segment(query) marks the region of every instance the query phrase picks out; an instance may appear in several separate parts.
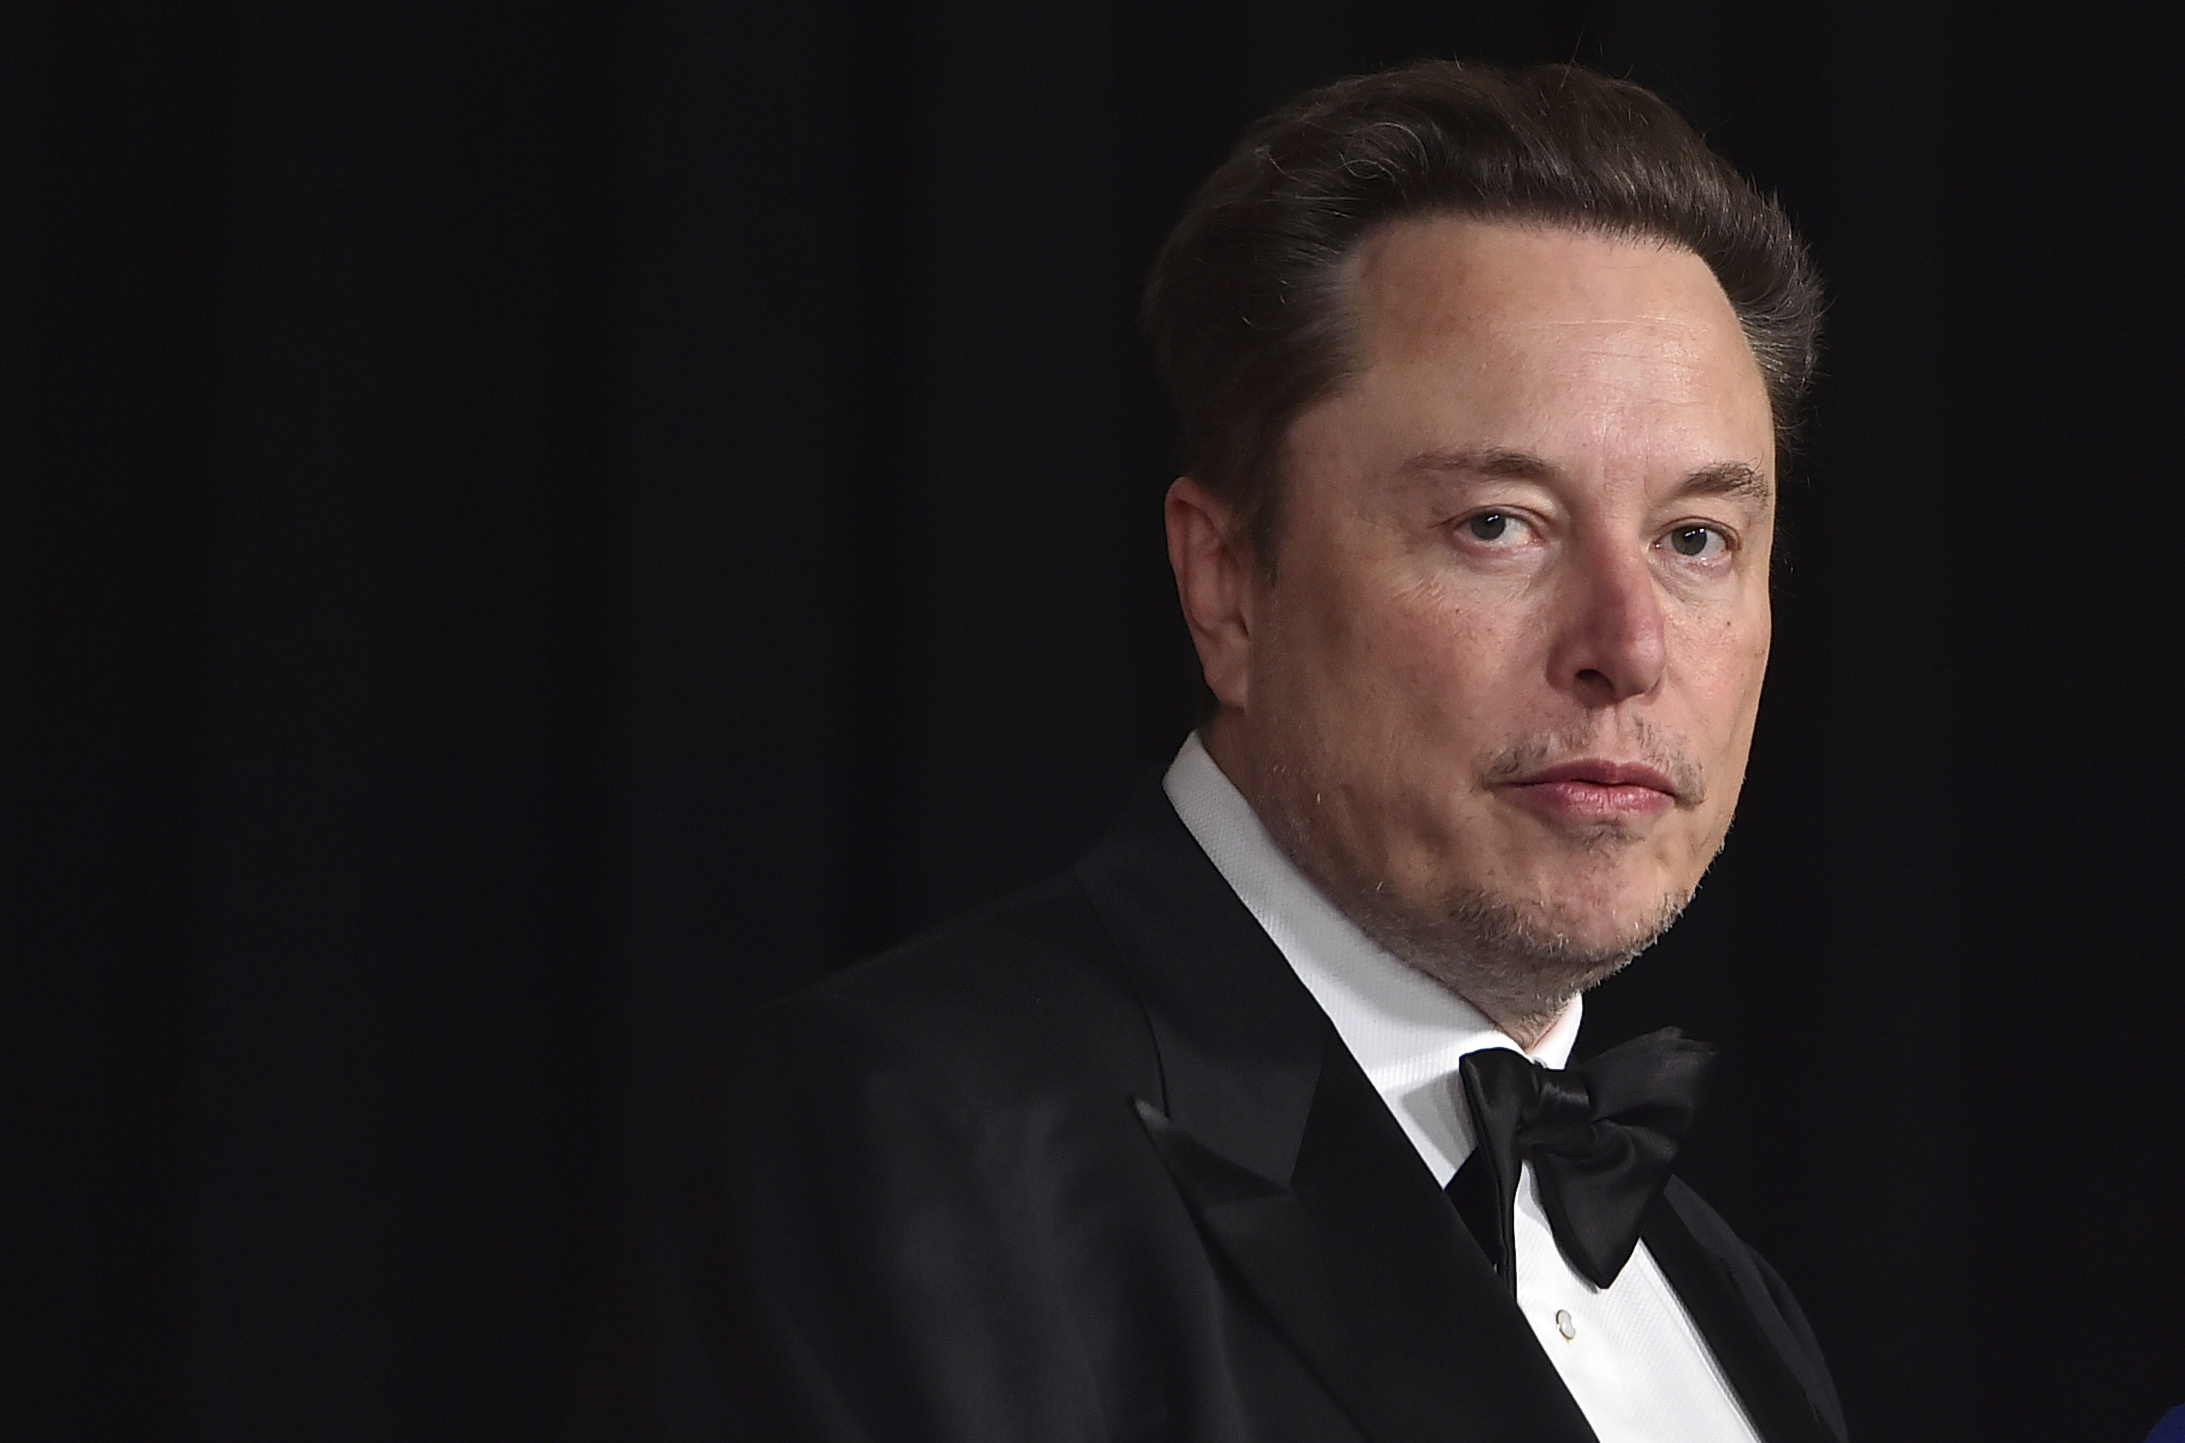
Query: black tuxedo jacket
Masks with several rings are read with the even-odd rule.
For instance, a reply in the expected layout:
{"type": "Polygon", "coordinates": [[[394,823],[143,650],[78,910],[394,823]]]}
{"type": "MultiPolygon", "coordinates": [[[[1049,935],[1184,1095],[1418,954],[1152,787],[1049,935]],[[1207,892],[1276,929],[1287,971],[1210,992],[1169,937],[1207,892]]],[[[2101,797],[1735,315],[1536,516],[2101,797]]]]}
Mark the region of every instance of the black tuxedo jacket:
{"type": "MultiPolygon", "coordinates": [[[[1595,1437],[1501,1282],[1323,1014],[1159,794],[1149,786],[1104,841],[1067,876],[770,1007],[722,1060],[672,1150],[657,1254],[680,1276],[735,1437],[1069,1443],[1115,1440],[1577,1443],[1595,1437]]],[[[1673,1181],[1643,1234],[1768,1443],[1840,1443],[1841,1412],[1813,1337],[1781,1280],[1693,1193],[1673,1181]]],[[[601,1432],[650,1433],[636,1418],[609,1419],[601,1432]]],[[[625,1344],[624,1369],[657,1367],[625,1344]]]]}

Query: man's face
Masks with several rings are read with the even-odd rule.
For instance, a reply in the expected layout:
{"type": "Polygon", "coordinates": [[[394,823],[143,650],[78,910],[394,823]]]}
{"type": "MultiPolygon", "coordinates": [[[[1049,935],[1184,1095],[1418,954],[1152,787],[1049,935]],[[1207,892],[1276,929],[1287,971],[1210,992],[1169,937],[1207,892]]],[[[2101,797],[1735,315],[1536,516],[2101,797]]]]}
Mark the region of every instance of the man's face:
{"type": "Polygon", "coordinates": [[[1725,295],[1702,260],[1682,249],[1555,229],[1433,218],[1398,222],[1371,235],[1351,261],[1360,373],[1298,417],[1289,435],[1274,578],[1254,566],[1231,584],[1237,618],[1226,639],[1192,617],[1222,710],[1209,734],[1212,751],[1307,872],[1384,942],[1459,987],[1538,993],[1478,1000],[1491,1012],[1553,1006],[1645,945],[1685,902],[1724,838],[1744,773],[1770,640],[1768,579],[1774,505],[1772,416],[1760,373],[1725,295]]]}

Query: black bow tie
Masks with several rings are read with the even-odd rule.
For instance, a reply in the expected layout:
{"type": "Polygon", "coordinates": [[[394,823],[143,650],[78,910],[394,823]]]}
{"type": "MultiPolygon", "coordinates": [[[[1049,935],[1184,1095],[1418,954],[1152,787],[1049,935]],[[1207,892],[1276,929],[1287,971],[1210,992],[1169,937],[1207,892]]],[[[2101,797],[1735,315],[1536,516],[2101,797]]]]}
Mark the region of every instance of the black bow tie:
{"type": "Polygon", "coordinates": [[[1531,1164],[1557,1244],[1575,1268],[1597,1285],[1607,1287],[1631,1257],[1646,1213],[1662,1190],[1679,1143],[1690,1126],[1715,1049],[1665,1028],[1624,1043],[1570,1070],[1552,1070],[1503,1047],[1465,1055],[1458,1069],[1475,1127],[1477,1146],[1448,1186],[1449,1195],[1499,1272],[1515,1287],[1513,1209],[1521,1164],[1531,1164]]]}

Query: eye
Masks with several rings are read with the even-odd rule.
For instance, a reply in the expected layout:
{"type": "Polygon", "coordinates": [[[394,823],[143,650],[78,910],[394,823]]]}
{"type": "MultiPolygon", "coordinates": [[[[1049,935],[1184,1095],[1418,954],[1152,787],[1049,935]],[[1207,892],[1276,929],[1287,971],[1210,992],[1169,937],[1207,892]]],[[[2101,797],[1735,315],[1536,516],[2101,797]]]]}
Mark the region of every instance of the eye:
{"type": "Polygon", "coordinates": [[[1526,510],[1488,507],[1448,522],[1448,534],[1457,550],[1479,564],[1500,565],[1538,554],[1546,539],[1538,515],[1526,510]]]}
{"type": "Polygon", "coordinates": [[[1715,527],[1707,525],[1684,525],[1669,530],[1664,539],[1669,549],[1679,556],[1698,559],[1705,559],[1720,556],[1729,549],[1730,544],[1726,535],[1715,527]]]}

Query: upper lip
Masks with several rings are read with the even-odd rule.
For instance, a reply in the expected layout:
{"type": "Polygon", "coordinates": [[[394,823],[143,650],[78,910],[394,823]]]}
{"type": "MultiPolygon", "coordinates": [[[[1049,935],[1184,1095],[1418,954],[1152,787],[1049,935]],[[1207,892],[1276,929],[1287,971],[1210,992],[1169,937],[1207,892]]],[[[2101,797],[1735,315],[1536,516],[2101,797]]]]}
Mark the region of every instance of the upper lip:
{"type": "Polygon", "coordinates": [[[1532,771],[1511,779],[1510,785],[1533,785],[1563,782],[1579,782],[1605,786],[1643,786],[1674,796],[1678,795],[1677,789],[1666,775],[1656,768],[1638,762],[1620,762],[1595,758],[1581,758],[1532,771]]]}

